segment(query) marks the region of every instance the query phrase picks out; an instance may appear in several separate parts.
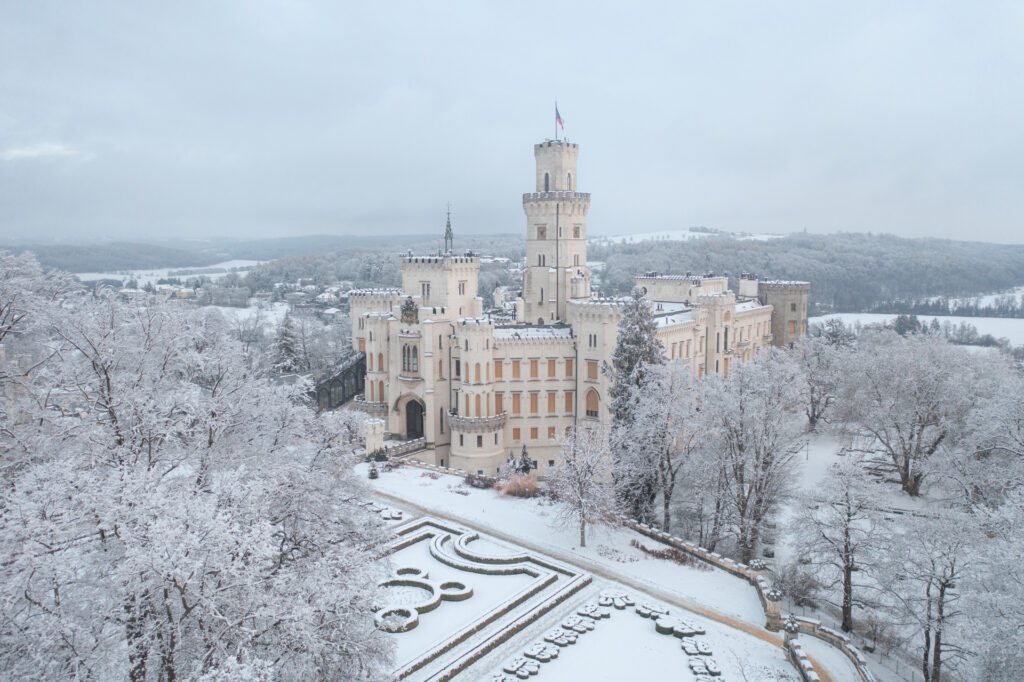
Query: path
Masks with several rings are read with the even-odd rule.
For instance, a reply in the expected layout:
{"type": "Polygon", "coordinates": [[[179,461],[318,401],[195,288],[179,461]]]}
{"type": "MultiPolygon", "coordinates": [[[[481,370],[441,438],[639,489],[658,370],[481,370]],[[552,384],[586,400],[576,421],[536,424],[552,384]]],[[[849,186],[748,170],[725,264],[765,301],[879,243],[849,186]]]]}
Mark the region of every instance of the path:
{"type": "MultiPolygon", "coordinates": [[[[569,551],[533,542],[486,525],[469,521],[449,514],[442,510],[423,506],[379,490],[372,490],[372,494],[391,505],[411,510],[421,515],[438,517],[548,556],[578,567],[607,580],[625,585],[635,590],[655,597],[660,600],[756,637],[775,646],[782,646],[783,638],[762,628],[698,604],[644,581],[639,581],[622,572],[616,571],[569,551]]],[[[812,658],[812,663],[822,682],[835,682],[826,669],[812,658]]]]}

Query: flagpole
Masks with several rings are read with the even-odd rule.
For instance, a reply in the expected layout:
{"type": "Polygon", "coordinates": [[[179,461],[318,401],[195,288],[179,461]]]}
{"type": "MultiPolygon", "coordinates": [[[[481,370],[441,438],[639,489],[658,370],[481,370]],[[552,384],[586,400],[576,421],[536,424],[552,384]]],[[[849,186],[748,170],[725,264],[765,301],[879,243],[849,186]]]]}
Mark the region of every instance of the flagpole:
{"type": "Polygon", "coordinates": [[[555,140],[558,141],[558,117],[557,102],[556,98],[555,104],[556,116],[554,124],[555,140]]]}

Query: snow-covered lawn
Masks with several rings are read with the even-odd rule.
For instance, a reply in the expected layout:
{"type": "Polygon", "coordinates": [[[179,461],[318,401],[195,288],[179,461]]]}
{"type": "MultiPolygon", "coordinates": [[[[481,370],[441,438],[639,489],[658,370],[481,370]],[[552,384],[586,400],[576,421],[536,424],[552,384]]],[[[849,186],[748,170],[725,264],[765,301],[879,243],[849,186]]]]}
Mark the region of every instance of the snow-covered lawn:
{"type": "MultiPolygon", "coordinates": [[[[997,339],[1006,337],[1012,345],[1024,345],[1024,318],[1003,318],[981,317],[947,316],[917,315],[922,324],[931,323],[932,319],[938,319],[940,324],[947,321],[954,325],[965,323],[970,324],[977,328],[979,334],[990,334],[997,339]]],[[[823,316],[808,318],[808,324],[822,323],[828,319],[839,318],[847,325],[853,325],[859,322],[862,325],[886,323],[893,320],[898,316],[894,314],[851,313],[840,313],[823,316]]]]}
{"type": "Polygon", "coordinates": [[[140,287],[144,286],[148,283],[155,284],[157,280],[175,276],[185,279],[193,275],[173,275],[169,273],[188,272],[195,272],[215,280],[226,275],[231,271],[245,272],[262,262],[253,260],[232,260],[210,265],[160,268],[149,268],[111,272],[86,272],[74,273],[82,282],[101,279],[135,279],[140,287]]]}
{"type": "Polygon", "coordinates": [[[758,626],[764,623],[763,611],[755,589],[744,580],[719,570],[703,570],[649,557],[629,544],[633,539],[649,547],[657,546],[656,542],[628,529],[598,527],[589,529],[586,548],[578,548],[578,528],[557,524],[554,507],[544,498],[525,499],[502,497],[495,491],[470,488],[455,476],[430,473],[411,467],[403,467],[368,482],[372,487],[440,515],[458,519],[483,529],[520,538],[530,546],[559,555],[567,552],[585,563],[612,573],[626,573],[634,584],[664,591],[684,600],[758,626]]]}
{"type": "Polygon", "coordinates": [[[241,320],[249,320],[257,315],[261,316],[263,321],[269,326],[276,328],[290,308],[289,304],[285,302],[274,302],[268,306],[264,304],[258,305],[253,305],[243,308],[227,306],[204,306],[203,309],[215,309],[220,311],[229,322],[241,320]]]}

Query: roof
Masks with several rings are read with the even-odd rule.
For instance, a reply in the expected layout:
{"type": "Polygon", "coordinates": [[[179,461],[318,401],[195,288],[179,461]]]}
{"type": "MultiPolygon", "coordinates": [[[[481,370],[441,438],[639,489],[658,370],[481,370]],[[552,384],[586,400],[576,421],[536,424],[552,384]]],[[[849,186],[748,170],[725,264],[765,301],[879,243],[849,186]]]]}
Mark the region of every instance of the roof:
{"type": "Polygon", "coordinates": [[[500,341],[529,340],[556,340],[572,338],[572,328],[567,326],[523,326],[496,327],[494,331],[494,339],[500,341]]]}
{"type": "Polygon", "coordinates": [[[737,303],[735,307],[735,312],[739,313],[757,309],[766,307],[756,300],[749,300],[737,303]]]}

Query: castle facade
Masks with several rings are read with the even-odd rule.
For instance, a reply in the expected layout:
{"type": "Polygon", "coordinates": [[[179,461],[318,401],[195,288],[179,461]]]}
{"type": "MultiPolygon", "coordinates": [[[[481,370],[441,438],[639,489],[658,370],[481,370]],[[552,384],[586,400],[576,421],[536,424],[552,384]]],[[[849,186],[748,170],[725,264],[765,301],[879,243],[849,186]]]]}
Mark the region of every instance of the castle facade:
{"type": "MultiPolygon", "coordinates": [[[[349,293],[354,348],[365,353],[366,371],[363,394],[355,404],[384,422],[386,431],[399,440],[424,439],[426,450],[419,458],[441,465],[492,475],[525,445],[542,476],[557,463],[559,436],[575,425],[610,421],[608,394],[610,378],[600,370],[615,347],[622,300],[593,297],[586,259],[586,221],[591,195],[577,191],[578,145],[560,139],[533,145],[536,162],[535,191],[522,195],[527,220],[526,259],[521,292],[499,310],[485,312],[478,293],[479,256],[453,254],[450,221],[443,254],[401,256],[402,288],[358,290],[349,293]]],[[[711,372],[727,375],[733,363],[749,361],[758,350],[770,344],[789,346],[806,332],[808,282],[766,282],[745,274],[736,293],[729,290],[725,276],[665,276],[649,274],[636,279],[650,301],[668,361],[686,364],[697,378],[711,372]]]]}

